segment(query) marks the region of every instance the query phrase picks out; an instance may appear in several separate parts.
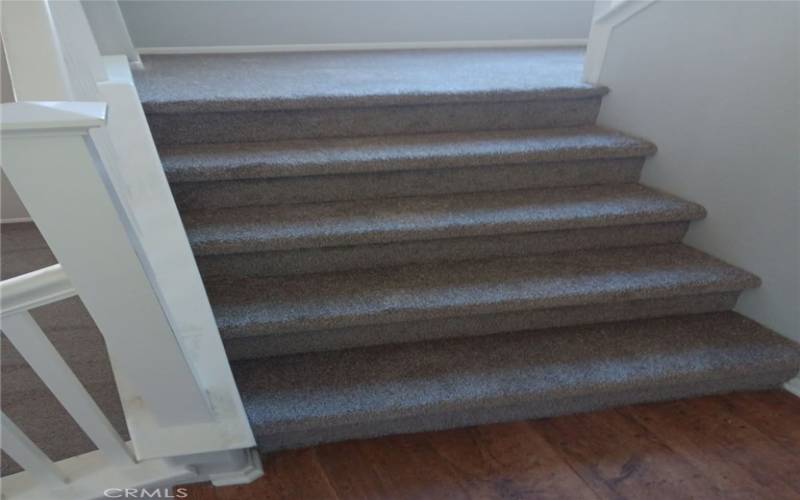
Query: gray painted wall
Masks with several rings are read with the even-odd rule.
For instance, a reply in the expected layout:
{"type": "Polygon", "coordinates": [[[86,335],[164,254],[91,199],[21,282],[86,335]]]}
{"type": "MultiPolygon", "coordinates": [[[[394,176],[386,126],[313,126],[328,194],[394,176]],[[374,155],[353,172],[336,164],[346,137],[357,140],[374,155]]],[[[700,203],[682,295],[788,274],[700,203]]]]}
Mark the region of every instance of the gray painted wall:
{"type": "Polygon", "coordinates": [[[661,2],[641,12],[636,18],[618,27],[610,42],[600,81],[612,88],[602,105],[599,122],[651,139],[658,145],[659,153],[645,164],[643,182],[703,204],[709,211],[708,219],[692,225],[685,242],[759,275],[763,280],[762,288],[744,293],[736,310],[800,342],[800,38],[800,2],[699,2],[661,2]]]}
{"type": "Polygon", "coordinates": [[[352,43],[423,42],[475,40],[548,39],[587,38],[594,4],[590,1],[390,1],[243,1],[233,0],[201,1],[159,0],[151,1],[121,0],[121,8],[136,47],[217,46],[352,43]]]}

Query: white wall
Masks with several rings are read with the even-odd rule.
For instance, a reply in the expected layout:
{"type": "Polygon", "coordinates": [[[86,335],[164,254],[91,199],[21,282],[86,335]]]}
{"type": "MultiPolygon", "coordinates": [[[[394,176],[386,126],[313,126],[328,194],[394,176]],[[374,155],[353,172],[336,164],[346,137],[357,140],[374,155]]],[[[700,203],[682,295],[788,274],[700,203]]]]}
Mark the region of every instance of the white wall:
{"type": "Polygon", "coordinates": [[[651,139],[660,147],[657,155],[646,163],[642,182],[702,203],[709,211],[708,219],[692,225],[685,242],[759,275],[763,280],[762,288],[742,295],[736,310],[800,342],[800,80],[800,34],[800,2],[659,2],[645,9],[613,32],[599,81],[612,89],[602,105],[599,122],[651,139]]]}
{"type": "Polygon", "coordinates": [[[552,39],[585,39],[588,35],[593,7],[593,1],[371,1],[183,1],[157,0],[151,1],[121,0],[121,8],[135,45],[139,47],[324,44],[345,43],[432,42],[474,40],[552,39]]]}

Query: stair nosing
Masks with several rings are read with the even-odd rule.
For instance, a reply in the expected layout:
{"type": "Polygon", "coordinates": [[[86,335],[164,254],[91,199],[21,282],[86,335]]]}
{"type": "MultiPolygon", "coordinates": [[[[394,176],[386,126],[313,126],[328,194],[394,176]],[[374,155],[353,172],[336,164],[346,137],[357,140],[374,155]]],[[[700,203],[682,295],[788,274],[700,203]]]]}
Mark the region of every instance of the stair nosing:
{"type": "MultiPolygon", "coordinates": [[[[449,401],[441,408],[434,411],[429,411],[430,405],[412,405],[402,408],[382,408],[378,415],[360,420],[359,424],[365,425],[385,423],[390,423],[398,418],[389,418],[392,412],[400,411],[404,414],[397,416],[401,420],[418,416],[435,417],[439,415],[448,415],[462,407],[466,411],[481,409],[500,409],[522,403],[536,393],[535,391],[519,391],[512,396],[517,401],[506,401],[502,396],[484,397],[465,397],[457,400],[449,401]]],[[[293,420],[278,421],[278,425],[285,426],[282,432],[290,433],[305,430],[310,426],[319,427],[322,419],[341,418],[346,414],[336,414],[314,419],[309,419],[301,424],[285,425],[293,420]]],[[[767,369],[749,372],[755,376],[784,374],[788,369],[767,369]]],[[[683,386],[683,384],[664,384],[648,386],[651,390],[666,389],[683,386]]],[[[586,390],[585,392],[572,394],[562,398],[557,398],[566,400],[578,397],[586,397],[593,396],[593,392],[586,390]]],[[[736,380],[736,377],[725,376],[716,378],[705,378],[704,382],[718,382],[736,380]]],[[[613,394],[624,394],[631,389],[619,389],[608,391],[613,394]]],[[[366,411],[355,415],[370,415],[366,411]]]]}
{"type": "Polygon", "coordinates": [[[608,87],[601,85],[577,84],[573,86],[542,87],[526,89],[502,88],[480,91],[438,92],[413,92],[362,94],[358,95],[344,94],[314,94],[269,98],[259,98],[157,99],[145,97],[142,101],[142,106],[146,114],[185,114],[289,111],[354,108],[406,107],[428,105],[485,103],[553,100],[573,100],[599,98],[609,93],[608,87]]]}
{"type": "MultiPolygon", "coordinates": [[[[543,380],[541,386],[513,386],[506,380],[505,385],[509,390],[487,394],[486,389],[462,392],[456,399],[450,399],[433,406],[418,396],[428,391],[440,391],[431,382],[441,379],[441,370],[429,372],[424,371],[415,377],[402,373],[397,385],[408,387],[416,395],[400,401],[396,397],[380,402],[374,399],[367,404],[357,405],[358,395],[352,396],[352,409],[342,408],[334,404],[325,404],[326,413],[314,411],[314,406],[309,407],[300,421],[297,416],[301,411],[290,416],[283,411],[270,417],[272,427],[278,427],[281,433],[289,433],[311,428],[331,428],[346,424],[345,420],[356,420],[360,423],[369,424],[392,420],[390,414],[404,418],[420,415],[447,414],[460,408],[465,412],[470,407],[499,408],[529,399],[535,395],[552,397],[551,392],[560,388],[543,380]],[[424,380],[427,386],[420,385],[419,380],[424,380]]],[[[557,343],[569,343],[568,336],[587,336],[586,343],[607,341],[602,330],[612,330],[611,337],[619,337],[626,327],[632,328],[641,343],[643,327],[649,327],[666,334],[682,324],[702,335],[708,322],[720,329],[720,324],[735,331],[731,339],[744,339],[748,346],[760,344],[762,348],[776,351],[783,346],[792,347],[788,340],[783,341],[768,329],[733,312],[723,312],[629,321],[603,324],[553,328],[539,331],[513,333],[511,338],[493,338],[494,351],[483,353],[488,358],[497,357],[504,344],[511,345],[518,343],[530,344],[536,339],[551,339],[557,343]],[[528,335],[531,340],[522,340],[528,335]]],[[[479,345],[486,342],[486,338],[473,338],[426,341],[399,347],[395,353],[389,354],[393,346],[374,346],[354,349],[344,355],[356,358],[378,352],[378,364],[387,361],[396,363],[398,358],[416,352],[428,357],[431,349],[442,352],[450,346],[460,346],[459,356],[468,344],[479,345]]],[[[281,366],[258,365],[256,361],[233,362],[234,373],[253,370],[268,373],[286,371],[291,362],[297,366],[303,363],[330,363],[334,353],[292,354],[279,362],[281,366]]],[[[750,373],[784,375],[793,363],[800,363],[800,349],[795,347],[794,352],[788,351],[779,368],[765,364],[763,359],[753,361],[747,368],[750,373]]],[[[637,388],[664,389],[676,384],[673,378],[641,367],[635,380],[637,388]]],[[[368,378],[370,368],[357,368],[351,360],[341,364],[339,370],[343,372],[353,371],[354,382],[338,390],[363,389],[373,380],[368,378]]],[[[561,399],[588,396],[591,385],[599,383],[603,378],[589,382],[593,372],[587,370],[586,378],[574,380],[572,389],[561,395],[561,399]]],[[[695,367],[686,381],[680,380],[681,386],[690,383],[701,373],[704,381],[710,380],[705,373],[711,373],[726,362],[722,357],[714,366],[695,367]]],[[[653,352],[639,353],[626,348],[617,348],[629,365],[640,365],[642,359],[654,356],[653,352]]],[[[247,406],[249,398],[259,387],[255,379],[249,377],[243,380],[242,392],[247,406]]],[[[706,348],[701,341],[680,351],[697,356],[706,348]]],[[[724,372],[715,374],[713,381],[732,380],[733,370],[723,368],[724,372]]],[[[559,351],[544,360],[550,364],[563,363],[566,356],[559,351]]],[[[308,395],[309,388],[282,387],[277,397],[291,391],[308,395]]],[[[523,365],[518,358],[515,363],[520,370],[530,370],[543,360],[523,365]]],[[[320,387],[325,387],[329,379],[308,379],[306,385],[318,382],[320,387]]],[[[716,342],[722,342],[724,334],[720,331],[709,333],[716,342]]],[[[617,383],[610,386],[614,391],[629,390],[617,383]]],[[[506,370],[496,375],[498,381],[509,377],[506,370]]],[[[578,348],[572,355],[579,360],[578,348]]],[[[663,363],[668,370],[670,363],[663,363]]],[[[684,379],[687,374],[680,371],[684,379]]],[[[458,366],[463,373],[464,367],[458,366]]]]}
{"type": "Polygon", "coordinates": [[[218,300],[211,300],[224,338],[243,338],[262,335],[285,334],[450,317],[653,299],[739,291],[759,286],[760,278],[682,244],[669,244],[640,247],[578,251],[563,255],[486,259],[449,265],[410,265],[388,270],[380,269],[286,277],[249,278],[227,281],[224,277],[211,283],[209,294],[218,300]],[[500,275],[494,283],[482,283],[493,292],[474,287],[489,277],[468,274],[464,282],[443,283],[425,282],[431,272],[452,278],[453,267],[470,271],[469,265],[490,273],[516,265],[514,279],[500,275]],[[258,297],[258,301],[232,303],[229,298],[221,301],[221,291],[246,290],[247,297],[258,297]],[[544,264],[556,267],[546,268],[544,274],[526,276],[522,282],[517,278],[520,269],[544,264]],[[598,263],[605,259],[605,274],[615,271],[627,283],[622,287],[615,283],[613,275],[597,274],[598,263]],[[644,278],[639,282],[631,282],[631,271],[644,278]],[[316,293],[327,288],[339,289],[334,293],[316,293]],[[359,288],[355,298],[348,289],[355,286],[359,288]],[[271,302],[270,294],[276,295],[278,302],[271,302]],[[648,261],[636,263],[643,255],[648,261]],[[566,265],[558,259],[570,259],[566,265]],[[592,271],[585,269],[590,261],[592,271]],[[673,280],[664,280],[670,274],[673,280]]]}
{"type": "Polygon", "coordinates": [[[252,143],[225,143],[202,145],[176,145],[162,146],[159,151],[166,175],[171,183],[189,183],[338,175],[368,174],[399,171],[432,170],[486,166],[642,157],[654,154],[657,146],[647,140],[596,126],[584,126],[553,129],[502,131],[456,132],[350,138],[305,139],[252,143]],[[486,148],[470,147],[470,143],[491,140],[522,144],[519,148],[499,152],[486,148]],[[559,144],[559,140],[574,139],[588,134],[604,138],[609,144],[559,144]],[[541,144],[554,143],[549,147],[522,147],[537,141],[541,144]],[[196,164],[203,155],[217,155],[217,159],[206,159],[204,164],[196,164]],[[375,151],[363,157],[364,142],[375,151]],[[414,148],[421,148],[417,154],[413,153],[414,148]],[[244,157],[235,157],[238,150],[244,157]],[[438,153],[426,148],[440,149],[438,153]],[[405,149],[408,154],[399,154],[405,149]]]}
{"type": "Polygon", "coordinates": [[[396,243],[414,241],[427,241],[604,227],[631,226],[698,220],[706,216],[703,206],[636,184],[621,184],[517,190],[498,192],[464,193],[354,201],[344,201],[261,207],[232,207],[211,211],[195,210],[184,213],[184,222],[195,256],[206,256],[396,243]],[[520,198],[531,197],[530,205],[519,204],[497,205],[513,197],[520,198]],[[492,214],[501,214],[508,210],[525,210],[520,214],[512,214],[501,220],[491,220],[492,214]],[[348,220],[371,219],[358,227],[348,227],[348,220]],[[600,205],[587,213],[580,213],[588,202],[600,205]],[[618,205],[604,212],[603,200],[610,200],[618,205]],[[472,210],[472,217],[455,218],[462,210],[472,210]],[[549,219],[536,214],[548,209],[554,210],[549,219]],[[427,211],[416,208],[427,204],[440,208],[427,211]],[[411,228],[411,220],[401,221],[403,213],[416,220],[411,228]],[[329,231],[338,224],[345,224],[340,231],[329,231]],[[274,224],[282,218],[289,221],[286,225],[274,224]],[[481,203],[489,203],[483,210],[475,210],[481,203]],[[453,208],[453,203],[461,204],[463,208],[453,208]],[[474,220],[482,215],[489,220],[474,220]],[[225,219],[233,221],[226,226],[225,219]],[[639,206],[626,206],[626,202],[639,206]]]}

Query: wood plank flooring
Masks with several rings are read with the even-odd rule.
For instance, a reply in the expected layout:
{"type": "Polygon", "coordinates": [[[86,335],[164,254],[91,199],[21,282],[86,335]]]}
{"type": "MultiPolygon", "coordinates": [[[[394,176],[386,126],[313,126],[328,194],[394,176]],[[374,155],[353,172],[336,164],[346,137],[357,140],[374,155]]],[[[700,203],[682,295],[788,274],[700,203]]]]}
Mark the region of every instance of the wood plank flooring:
{"type": "Polygon", "coordinates": [[[800,499],[800,399],[785,391],[765,391],[634,406],[579,415],[338,443],[272,454],[264,457],[265,476],[250,485],[218,488],[207,485],[191,485],[188,498],[196,500],[331,500],[568,499],[726,499],[750,499],[757,500],[800,499]]]}

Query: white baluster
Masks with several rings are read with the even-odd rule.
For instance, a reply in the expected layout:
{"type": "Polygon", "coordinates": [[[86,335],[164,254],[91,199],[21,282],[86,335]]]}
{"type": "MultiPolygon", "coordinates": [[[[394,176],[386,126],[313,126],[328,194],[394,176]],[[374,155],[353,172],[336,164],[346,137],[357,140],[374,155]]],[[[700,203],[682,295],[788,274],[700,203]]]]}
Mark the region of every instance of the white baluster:
{"type": "Polygon", "coordinates": [[[114,463],[120,465],[127,465],[135,463],[125,443],[88,392],[29,313],[25,311],[3,316],[2,321],[2,331],[34,371],[50,390],[62,405],[100,450],[114,463]]]}
{"type": "Polygon", "coordinates": [[[56,488],[64,486],[67,482],[67,478],[59,468],[46,456],[44,452],[35,445],[4,413],[0,413],[0,427],[2,427],[2,447],[5,452],[22,467],[31,473],[37,480],[56,488]]]}

